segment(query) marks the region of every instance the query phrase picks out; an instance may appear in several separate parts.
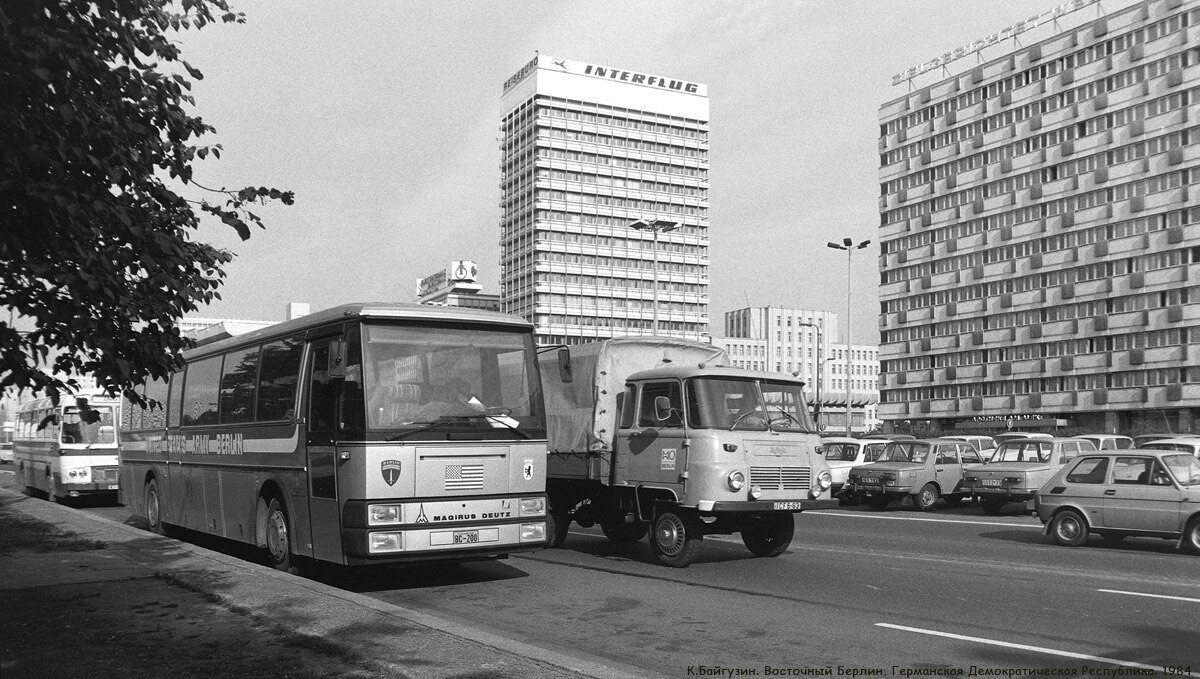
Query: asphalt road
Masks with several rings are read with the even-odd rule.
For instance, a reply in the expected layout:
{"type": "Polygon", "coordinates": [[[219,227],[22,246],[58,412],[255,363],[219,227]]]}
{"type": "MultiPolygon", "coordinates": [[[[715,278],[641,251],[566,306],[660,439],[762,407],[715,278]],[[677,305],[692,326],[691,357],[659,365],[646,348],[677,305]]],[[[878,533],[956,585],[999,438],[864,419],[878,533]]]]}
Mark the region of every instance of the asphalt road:
{"type": "MultiPolygon", "coordinates": [[[[656,565],[646,544],[614,545],[593,529],[575,528],[563,547],[495,562],[319,573],[316,577],[399,605],[471,625],[530,644],[664,677],[718,676],[717,671],[753,670],[759,676],[822,676],[852,676],[849,670],[882,671],[878,676],[911,676],[973,670],[1019,672],[1032,669],[1068,669],[1068,676],[1114,676],[1115,670],[1146,670],[1158,675],[1200,675],[1200,558],[1174,551],[1174,542],[1138,538],[1111,545],[1095,538],[1080,549],[1061,548],[1042,535],[1040,522],[1015,507],[995,518],[969,506],[923,514],[906,507],[880,512],[854,508],[798,516],[796,538],[788,552],[774,559],[753,559],[736,536],[707,538],[701,561],[683,570],[656,565]]],[[[84,509],[137,525],[125,508],[96,506],[84,509]]],[[[0,484],[13,478],[0,472],[0,484]]]]}

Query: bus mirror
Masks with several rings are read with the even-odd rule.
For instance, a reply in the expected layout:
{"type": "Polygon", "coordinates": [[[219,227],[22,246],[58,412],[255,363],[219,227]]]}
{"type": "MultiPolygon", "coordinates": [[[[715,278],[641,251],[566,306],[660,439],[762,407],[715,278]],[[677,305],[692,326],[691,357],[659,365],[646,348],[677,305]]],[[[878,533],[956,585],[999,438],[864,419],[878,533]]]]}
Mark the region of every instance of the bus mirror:
{"type": "Polygon", "coordinates": [[[565,383],[569,383],[573,382],[573,377],[570,353],[569,348],[563,347],[557,351],[559,373],[561,382],[565,383]]]}
{"type": "Polygon", "coordinates": [[[656,396],[654,402],[655,412],[655,416],[658,421],[664,422],[670,419],[672,412],[669,398],[665,396],[656,396]]]}
{"type": "Polygon", "coordinates": [[[344,378],[346,374],[346,367],[345,363],[346,351],[346,341],[334,341],[329,344],[329,353],[328,358],[327,373],[329,377],[338,378],[344,378]]]}

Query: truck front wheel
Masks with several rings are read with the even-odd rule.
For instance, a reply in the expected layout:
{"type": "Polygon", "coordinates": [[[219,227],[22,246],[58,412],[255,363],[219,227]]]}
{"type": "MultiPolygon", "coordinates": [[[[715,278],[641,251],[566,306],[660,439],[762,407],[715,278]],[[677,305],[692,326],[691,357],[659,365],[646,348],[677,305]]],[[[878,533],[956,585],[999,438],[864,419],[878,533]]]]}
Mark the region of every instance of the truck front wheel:
{"type": "Polygon", "coordinates": [[[742,540],[751,553],[758,557],[775,557],[785,552],[793,539],[794,527],[794,515],[790,513],[778,513],[750,519],[741,531],[742,540]]]}
{"type": "Polygon", "coordinates": [[[664,565],[681,568],[690,565],[698,556],[702,546],[703,537],[701,523],[696,516],[686,511],[672,509],[660,512],[654,521],[652,530],[649,536],[650,546],[656,558],[664,565]]]}

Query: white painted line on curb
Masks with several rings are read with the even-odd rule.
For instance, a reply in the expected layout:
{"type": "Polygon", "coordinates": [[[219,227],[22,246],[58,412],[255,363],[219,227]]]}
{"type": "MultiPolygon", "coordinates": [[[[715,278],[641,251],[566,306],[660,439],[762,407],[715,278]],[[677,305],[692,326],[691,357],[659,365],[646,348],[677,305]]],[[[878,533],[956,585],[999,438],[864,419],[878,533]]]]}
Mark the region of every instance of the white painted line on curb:
{"type": "Polygon", "coordinates": [[[1147,593],[1105,589],[1098,589],[1097,591],[1101,592],[1134,596],[1172,600],[1196,603],[1200,603],[1200,598],[1185,597],[1147,593]]]}
{"type": "MultiPolygon", "coordinates": [[[[1028,645],[925,629],[884,623],[875,623],[876,626],[898,630],[971,642],[1039,653],[1080,660],[1086,660],[1132,668],[1143,669],[1160,672],[1164,669],[1161,665],[1149,665],[1141,663],[1048,648],[1028,645]]],[[[1195,673],[1180,673],[1172,676],[1200,676],[1195,673]]]]}
{"type": "Polygon", "coordinates": [[[813,516],[831,516],[886,520],[943,523],[977,525],[1004,527],[1033,528],[1041,530],[1043,526],[1031,524],[1005,523],[985,521],[946,519],[941,519],[921,517],[893,516],[860,513],[856,512],[842,512],[831,510],[819,510],[821,511],[804,512],[802,516],[806,517],[813,516]]]}

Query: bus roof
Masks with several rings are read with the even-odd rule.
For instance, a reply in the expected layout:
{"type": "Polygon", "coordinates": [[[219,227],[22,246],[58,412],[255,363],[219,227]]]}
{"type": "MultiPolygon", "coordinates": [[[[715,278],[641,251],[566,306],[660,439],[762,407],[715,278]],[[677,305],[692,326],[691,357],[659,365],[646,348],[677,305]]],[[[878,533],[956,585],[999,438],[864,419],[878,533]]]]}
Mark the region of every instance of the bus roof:
{"type": "Polygon", "coordinates": [[[340,305],[233,337],[216,338],[184,353],[188,357],[221,352],[233,347],[258,343],[337,322],[354,319],[442,321],[507,325],[516,328],[533,328],[531,323],[517,316],[490,311],[460,307],[441,306],[391,302],[366,302],[340,305]]]}

